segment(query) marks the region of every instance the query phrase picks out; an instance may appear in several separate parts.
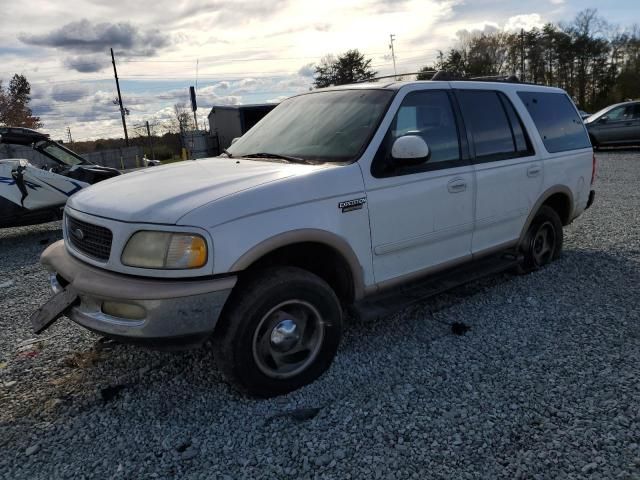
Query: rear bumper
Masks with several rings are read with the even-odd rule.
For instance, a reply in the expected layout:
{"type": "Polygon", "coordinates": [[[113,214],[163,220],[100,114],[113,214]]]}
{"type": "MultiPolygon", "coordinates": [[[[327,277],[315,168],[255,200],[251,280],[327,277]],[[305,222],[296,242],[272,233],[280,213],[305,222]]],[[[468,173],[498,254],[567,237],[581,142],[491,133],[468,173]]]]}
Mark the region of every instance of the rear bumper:
{"type": "Polygon", "coordinates": [[[70,283],[79,294],[80,303],[72,307],[67,316],[80,325],[102,334],[136,342],[161,344],[184,343],[187,338],[191,344],[206,339],[214,330],[223,307],[236,281],[236,276],[231,276],[217,279],[197,280],[188,279],[180,280],[151,279],[113,273],[90,266],[74,258],[67,251],[62,240],[47,248],[40,260],[50,273],[51,286],[54,291],[70,283]]]}

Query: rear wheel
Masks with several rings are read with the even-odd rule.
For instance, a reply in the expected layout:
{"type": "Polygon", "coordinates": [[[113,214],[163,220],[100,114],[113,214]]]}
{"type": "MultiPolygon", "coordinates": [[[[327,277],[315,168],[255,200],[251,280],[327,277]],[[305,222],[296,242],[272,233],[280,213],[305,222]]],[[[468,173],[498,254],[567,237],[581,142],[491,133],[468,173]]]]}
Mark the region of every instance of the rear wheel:
{"type": "Polygon", "coordinates": [[[237,285],[214,336],[214,352],[218,366],[227,380],[240,391],[255,396],[268,397],[286,393],[299,388],[315,380],[329,367],[336,353],[341,336],[342,314],[339,300],[329,285],[324,280],[309,272],[295,267],[282,267],[261,271],[250,279],[237,285]]]}
{"type": "Polygon", "coordinates": [[[563,236],[562,223],[556,211],[552,208],[548,206],[542,206],[534,218],[527,232],[523,246],[524,259],[519,269],[519,273],[527,273],[538,269],[559,258],[562,249],[563,241],[563,236]]]}

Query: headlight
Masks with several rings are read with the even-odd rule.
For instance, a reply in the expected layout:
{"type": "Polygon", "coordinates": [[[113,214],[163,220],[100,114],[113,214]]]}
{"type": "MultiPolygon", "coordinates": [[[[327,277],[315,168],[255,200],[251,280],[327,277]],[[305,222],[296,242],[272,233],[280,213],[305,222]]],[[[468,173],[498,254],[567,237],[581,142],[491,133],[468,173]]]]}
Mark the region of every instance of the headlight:
{"type": "Polygon", "coordinates": [[[196,234],[147,231],[137,231],[128,241],[121,258],[122,263],[128,266],[145,268],[166,269],[186,269],[199,268],[205,265],[207,261],[207,246],[204,238],[196,234]]]}

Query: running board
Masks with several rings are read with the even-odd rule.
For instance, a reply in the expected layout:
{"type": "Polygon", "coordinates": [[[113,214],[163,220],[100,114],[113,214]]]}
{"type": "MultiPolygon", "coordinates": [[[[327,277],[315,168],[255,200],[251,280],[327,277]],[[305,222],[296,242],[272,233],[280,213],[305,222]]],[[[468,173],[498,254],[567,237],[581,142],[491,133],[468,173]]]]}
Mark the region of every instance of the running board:
{"type": "Polygon", "coordinates": [[[392,314],[406,307],[453,288],[469,283],[487,276],[494,275],[516,267],[522,262],[523,257],[503,252],[498,255],[489,256],[479,260],[469,262],[441,273],[430,275],[425,278],[366,298],[358,302],[351,307],[350,312],[361,319],[374,319],[392,314]]]}

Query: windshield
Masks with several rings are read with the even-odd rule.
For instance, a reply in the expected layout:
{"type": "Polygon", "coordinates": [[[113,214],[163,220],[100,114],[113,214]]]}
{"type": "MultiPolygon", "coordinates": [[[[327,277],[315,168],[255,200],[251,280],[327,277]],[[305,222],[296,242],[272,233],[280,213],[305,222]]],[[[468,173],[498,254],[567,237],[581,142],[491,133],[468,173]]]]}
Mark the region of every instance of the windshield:
{"type": "Polygon", "coordinates": [[[376,129],[392,97],[394,92],[389,90],[354,90],[320,91],[295,97],[284,101],[229,148],[228,153],[235,157],[265,153],[316,161],[343,162],[355,160],[359,156],[376,129]]]}
{"type": "Polygon", "coordinates": [[[70,166],[87,163],[83,158],[52,141],[40,142],[36,147],[37,149],[47,156],[60,163],[70,166]]]}

